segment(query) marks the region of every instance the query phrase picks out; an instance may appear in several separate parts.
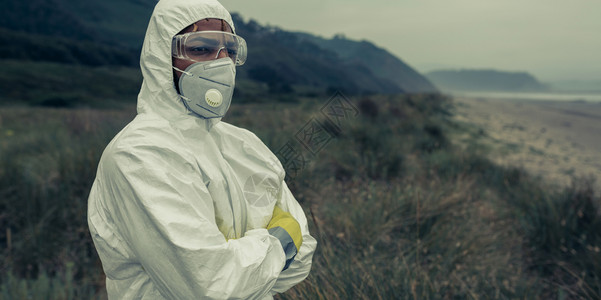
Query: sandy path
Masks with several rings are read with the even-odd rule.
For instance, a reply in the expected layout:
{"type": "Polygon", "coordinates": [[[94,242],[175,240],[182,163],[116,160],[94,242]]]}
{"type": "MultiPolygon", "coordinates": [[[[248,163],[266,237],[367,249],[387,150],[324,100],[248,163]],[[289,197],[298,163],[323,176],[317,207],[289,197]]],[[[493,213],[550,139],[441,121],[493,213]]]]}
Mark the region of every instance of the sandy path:
{"type": "Polygon", "coordinates": [[[601,191],[601,103],[536,101],[532,100],[516,100],[455,97],[456,109],[455,120],[471,123],[483,129],[486,133],[484,142],[492,146],[491,158],[496,162],[505,165],[522,166],[532,174],[539,175],[559,186],[568,185],[574,176],[595,176],[597,192],[601,191]]]}

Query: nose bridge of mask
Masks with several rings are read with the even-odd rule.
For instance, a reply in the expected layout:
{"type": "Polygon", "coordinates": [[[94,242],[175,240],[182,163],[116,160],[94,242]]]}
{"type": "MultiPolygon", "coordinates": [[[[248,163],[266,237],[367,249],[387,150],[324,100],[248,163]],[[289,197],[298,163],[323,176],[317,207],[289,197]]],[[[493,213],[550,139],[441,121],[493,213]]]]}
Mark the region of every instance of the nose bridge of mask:
{"type": "MultiPolygon", "coordinates": [[[[222,72],[215,69],[221,68],[225,69],[227,65],[228,66],[232,65],[231,59],[228,61],[229,58],[225,58],[216,60],[210,63],[203,64],[203,68],[204,72],[197,74],[192,73],[188,72],[192,75],[190,76],[195,76],[202,80],[204,80],[214,84],[221,85],[229,88],[233,83],[228,82],[229,77],[227,71],[222,72]]],[[[233,68],[234,72],[235,75],[235,68],[233,68]]]]}
{"type": "Polygon", "coordinates": [[[204,65],[204,70],[208,70],[221,67],[228,65],[232,65],[232,61],[233,62],[230,58],[225,58],[221,59],[218,59],[210,62],[204,65]]]}

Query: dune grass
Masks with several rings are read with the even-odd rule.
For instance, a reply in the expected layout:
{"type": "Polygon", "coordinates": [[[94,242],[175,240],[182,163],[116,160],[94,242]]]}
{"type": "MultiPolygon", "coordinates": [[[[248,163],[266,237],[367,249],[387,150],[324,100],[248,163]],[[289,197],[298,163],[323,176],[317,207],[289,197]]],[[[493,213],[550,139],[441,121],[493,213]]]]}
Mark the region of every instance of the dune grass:
{"type": "MultiPolygon", "coordinates": [[[[286,299],[592,299],[601,297],[601,220],[598,200],[587,180],[576,180],[572,187],[557,192],[520,169],[499,167],[490,162],[478,144],[458,144],[453,137],[458,133],[481,134],[451,121],[452,100],[440,95],[356,97],[351,100],[360,110],[358,116],[347,122],[330,143],[310,158],[309,163],[289,185],[306,211],[312,232],[319,242],[311,273],[305,281],[277,298],[286,299]]],[[[5,107],[0,110],[0,299],[103,299],[103,274],[86,225],[86,200],[102,150],[115,133],[134,116],[133,106],[123,110],[58,109],[5,107]]],[[[232,106],[226,121],[254,131],[275,152],[311,119],[316,116],[326,99],[307,98],[291,103],[249,103],[232,106]]]]}

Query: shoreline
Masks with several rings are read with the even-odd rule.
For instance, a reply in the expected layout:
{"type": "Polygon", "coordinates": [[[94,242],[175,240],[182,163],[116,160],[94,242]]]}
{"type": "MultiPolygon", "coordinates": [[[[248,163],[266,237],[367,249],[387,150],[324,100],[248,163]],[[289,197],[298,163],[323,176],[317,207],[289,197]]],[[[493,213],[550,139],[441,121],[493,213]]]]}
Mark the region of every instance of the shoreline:
{"type": "Polygon", "coordinates": [[[597,194],[601,191],[601,102],[573,101],[508,99],[487,97],[470,97],[454,95],[455,111],[454,120],[474,125],[486,132],[481,141],[491,149],[489,158],[500,165],[522,167],[534,176],[539,176],[551,184],[561,186],[569,186],[574,178],[578,179],[594,177],[593,185],[597,194]]]}
{"type": "Polygon", "coordinates": [[[471,98],[494,99],[525,101],[550,102],[567,102],[569,103],[574,102],[601,103],[601,92],[563,92],[559,91],[539,92],[461,92],[450,92],[449,95],[455,98],[471,98]]]}

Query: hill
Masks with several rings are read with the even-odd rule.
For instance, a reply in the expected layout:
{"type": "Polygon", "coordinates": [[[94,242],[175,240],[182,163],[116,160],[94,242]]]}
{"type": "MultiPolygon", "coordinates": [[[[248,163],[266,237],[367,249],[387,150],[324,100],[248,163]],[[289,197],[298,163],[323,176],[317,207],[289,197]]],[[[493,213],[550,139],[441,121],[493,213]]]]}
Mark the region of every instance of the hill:
{"type": "Polygon", "coordinates": [[[346,39],[345,36],[340,34],[335,36],[331,39],[327,39],[313,35],[304,33],[296,33],[300,40],[307,41],[315,44],[324,49],[334,52],[344,61],[351,64],[356,64],[370,66],[370,70],[381,78],[385,78],[409,93],[432,92],[437,92],[436,87],[426,78],[400,59],[383,49],[366,40],[356,41],[346,39]]]}
{"type": "Polygon", "coordinates": [[[441,70],[429,72],[425,74],[428,79],[433,82],[436,86],[444,91],[473,91],[520,92],[538,92],[547,90],[548,88],[537,80],[533,75],[525,72],[509,72],[486,69],[477,70],[463,69],[461,70],[441,70]]]}
{"type": "MultiPolygon", "coordinates": [[[[239,68],[237,97],[243,101],[261,101],[268,94],[278,94],[293,98],[298,95],[311,95],[338,90],[350,95],[379,93],[384,94],[423,92],[436,92],[434,86],[408,65],[386,51],[367,41],[353,41],[339,36],[332,39],[317,37],[307,33],[289,32],[280,28],[262,25],[253,20],[245,21],[239,14],[233,14],[238,33],[246,39],[249,45],[249,58],[246,65],[239,68]]],[[[39,0],[23,1],[9,0],[3,2],[0,11],[0,65],[7,63],[12,65],[13,61],[50,62],[56,63],[55,70],[67,65],[79,65],[92,67],[115,66],[137,68],[140,50],[149,17],[156,2],[148,0],[113,0],[86,2],[71,0],[39,0]]],[[[5,73],[2,77],[7,85],[16,79],[5,73]]],[[[132,94],[138,91],[140,82],[131,81],[132,94]]],[[[26,94],[30,91],[12,91],[13,95],[26,94]]],[[[3,97],[2,101],[11,100],[3,97]]],[[[22,101],[26,99],[11,99],[22,101]]]]}

